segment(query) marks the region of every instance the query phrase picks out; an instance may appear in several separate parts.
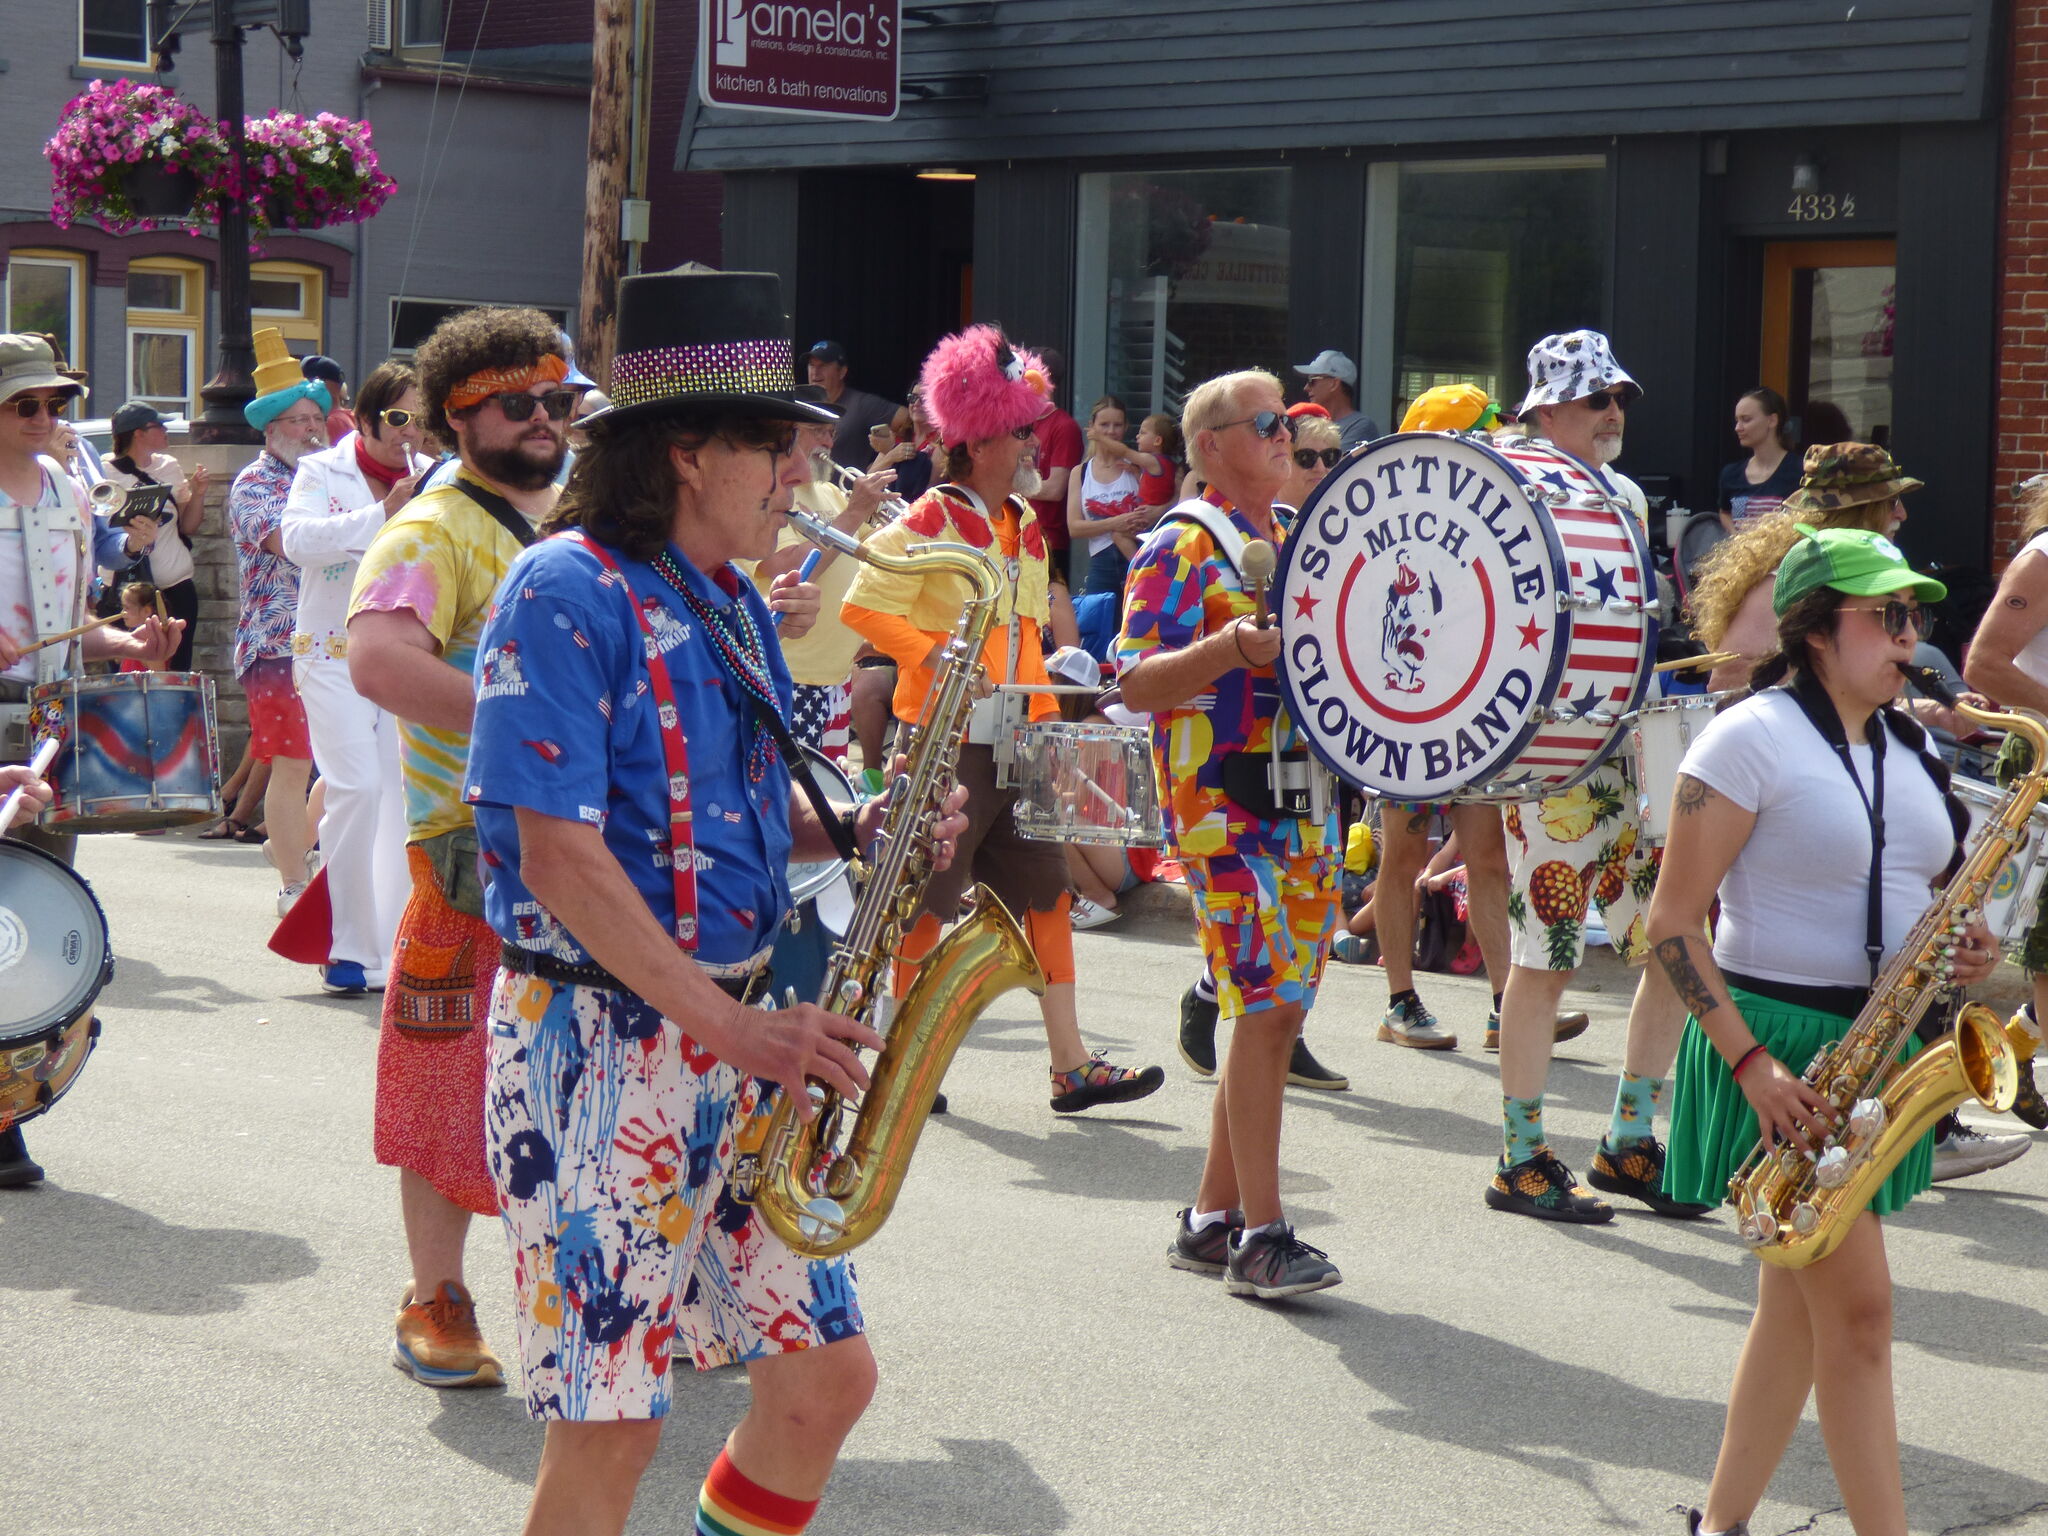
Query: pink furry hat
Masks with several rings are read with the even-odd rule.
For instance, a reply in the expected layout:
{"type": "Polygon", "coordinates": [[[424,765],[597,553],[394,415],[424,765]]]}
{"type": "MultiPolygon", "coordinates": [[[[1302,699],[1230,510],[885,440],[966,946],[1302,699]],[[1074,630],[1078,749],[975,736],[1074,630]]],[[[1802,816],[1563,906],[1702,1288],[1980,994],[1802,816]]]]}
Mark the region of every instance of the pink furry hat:
{"type": "Polygon", "coordinates": [[[923,405],[947,447],[997,437],[1034,422],[1044,411],[1050,396],[1050,377],[1037,355],[1011,346],[998,327],[982,323],[940,340],[922,366],[920,384],[923,405]]]}

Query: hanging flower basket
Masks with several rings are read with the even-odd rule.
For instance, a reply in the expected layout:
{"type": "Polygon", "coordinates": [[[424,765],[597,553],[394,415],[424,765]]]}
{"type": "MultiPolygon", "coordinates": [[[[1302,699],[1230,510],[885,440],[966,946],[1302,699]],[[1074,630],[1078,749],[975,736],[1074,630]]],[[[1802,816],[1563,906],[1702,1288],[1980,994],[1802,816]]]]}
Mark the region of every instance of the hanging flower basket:
{"type": "Polygon", "coordinates": [[[380,170],[369,124],[324,112],[311,119],[294,113],[279,113],[244,124],[250,222],[257,229],[308,230],[371,219],[396,189],[396,182],[380,170]]]}
{"type": "Polygon", "coordinates": [[[225,142],[217,124],[163,87],[124,80],[93,82],[67,105],[55,135],[43,147],[53,171],[52,217],[61,229],[81,218],[93,218],[116,234],[150,223],[187,217],[216,218],[231,181],[225,142]]]}
{"type": "Polygon", "coordinates": [[[142,162],[131,167],[124,183],[129,204],[137,215],[150,219],[180,219],[190,215],[200,188],[199,176],[187,167],[170,165],[162,162],[142,162]]]}

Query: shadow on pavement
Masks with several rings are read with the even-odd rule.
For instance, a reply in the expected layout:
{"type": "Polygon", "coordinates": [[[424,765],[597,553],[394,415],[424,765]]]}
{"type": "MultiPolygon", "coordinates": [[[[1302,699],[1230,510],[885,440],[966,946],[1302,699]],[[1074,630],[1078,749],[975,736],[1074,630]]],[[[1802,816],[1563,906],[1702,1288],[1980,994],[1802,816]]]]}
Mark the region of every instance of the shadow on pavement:
{"type": "Polygon", "coordinates": [[[114,976],[100,1001],[117,1009],[159,1013],[207,1013],[228,1005],[255,1003],[255,996],[224,985],[213,975],[181,975],[168,973],[140,958],[120,953],[117,948],[114,976]]]}
{"type": "MultiPolygon", "coordinates": [[[[824,1536],[1030,1536],[1062,1529],[1070,1522],[1058,1497],[1008,1441],[940,1439],[943,1459],[865,1460],[855,1453],[841,1460],[810,1533],[824,1536]]],[[[640,1486],[628,1532],[669,1533],[690,1529],[703,1476],[749,1401],[742,1372],[726,1370],[705,1374],[683,1372],[659,1450],[640,1486]]],[[[533,1483],[541,1450],[542,1428],[528,1419],[517,1391],[489,1394],[448,1394],[428,1431],[455,1454],[521,1485],[533,1483]]],[[[523,1489],[506,1497],[502,1528],[511,1529],[527,1500],[523,1489]]]]}
{"type": "Polygon", "coordinates": [[[312,1248],[298,1237],[252,1230],[180,1227],[115,1201],[50,1184],[0,1202],[0,1290],[69,1291],[74,1302],[151,1315],[190,1316],[234,1311],[242,1306],[246,1287],[299,1280],[313,1274],[319,1266],[312,1248]]]}
{"type": "Polygon", "coordinates": [[[1106,1119],[1101,1114],[1056,1122],[1044,1137],[1013,1131],[962,1116],[957,1106],[951,1114],[932,1122],[1028,1168],[1029,1172],[1013,1181],[1015,1187],[1083,1197],[1184,1203],[1191,1197],[1200,1176],[1205,1154],[1202,1147],[1166,1145],[1148,1133],[1160,1128],[1156,1122],[1106,1119]]]}
{"type": "MultiPolygon", "coordinates": [[[[1331,1295],[1272,1309],[1303,1333],[1337,1348],[1341,1362],[1359,1381],[1399,1405],[1370,1412],[1373,1422],[1398,1433],[1496,1456],[1576,1487],[1599,1511],[1602,1525],[1649,1528],[1680,1498],[1695,1501],[1705,1488],[1723,1427],[1723,1403],[1667,1396],[1615,1375],[1554,1360],[1532,1351],[1422,1315],[1385,1312],[1331,1295]],[[1618,1507],[1601,1494],[1595,1474],[1607,1468],[1635,1475],[1627,1507],[1618,1507]]],[[[1993,1466],[1902,1444],[1902,1469],[1916,1523],[1941,1529],[2048,1500],[2048,1485],[1993,1466]]],[[[1839,1508],[1839,1496],[1815,1428],[1803,1425],[1771,1485],[1771,1498],[1811,1511],[1839,1508]]],[[[1636,1362],[1654,1376],[1654,1360],[1636,1362]]]]}

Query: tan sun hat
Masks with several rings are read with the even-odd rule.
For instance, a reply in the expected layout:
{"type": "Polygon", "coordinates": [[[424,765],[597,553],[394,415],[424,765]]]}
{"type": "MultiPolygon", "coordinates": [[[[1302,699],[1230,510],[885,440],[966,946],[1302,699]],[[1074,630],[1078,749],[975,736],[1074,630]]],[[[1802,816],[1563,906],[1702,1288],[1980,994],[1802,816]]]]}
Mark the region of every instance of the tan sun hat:
{"type": "Polygon", "coordinates": [[[14,333],[0,335],[0,403],[32,389],[64,389],[75,397],[83,395],[84,389],[80,382],[60,372],[52,348],[39,335],[14,333]]]}

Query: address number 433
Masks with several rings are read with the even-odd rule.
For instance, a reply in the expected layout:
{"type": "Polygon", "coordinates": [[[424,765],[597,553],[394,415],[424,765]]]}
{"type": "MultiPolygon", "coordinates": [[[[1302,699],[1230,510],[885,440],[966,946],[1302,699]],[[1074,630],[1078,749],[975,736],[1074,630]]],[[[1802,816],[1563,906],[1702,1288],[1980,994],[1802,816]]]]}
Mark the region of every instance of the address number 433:
{"type": "Polygon", "coordinates": [[[1839,197],[1831,193],[1806,193],[1793,196],[1786,213],[1795,221],[1808,222],[1826,222],[1841,219],[1853,219],[1856,214],[1856,203],[1853,194],[1846,194],[1839,197]]]}

